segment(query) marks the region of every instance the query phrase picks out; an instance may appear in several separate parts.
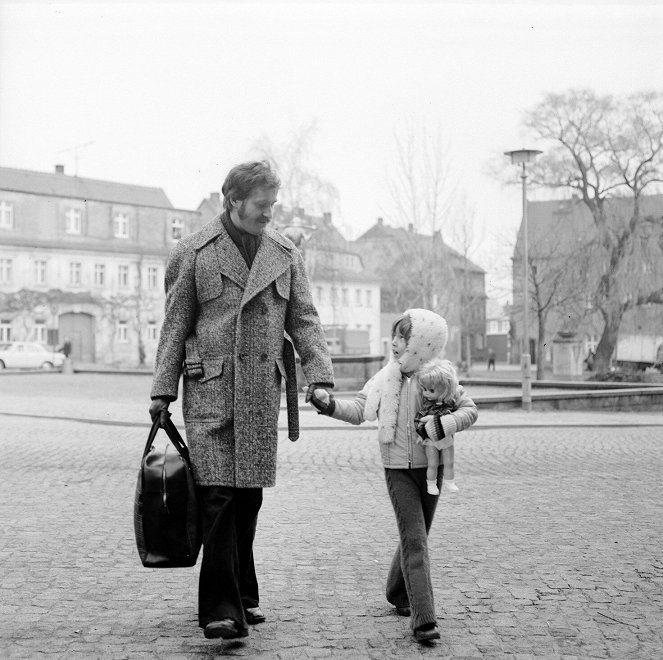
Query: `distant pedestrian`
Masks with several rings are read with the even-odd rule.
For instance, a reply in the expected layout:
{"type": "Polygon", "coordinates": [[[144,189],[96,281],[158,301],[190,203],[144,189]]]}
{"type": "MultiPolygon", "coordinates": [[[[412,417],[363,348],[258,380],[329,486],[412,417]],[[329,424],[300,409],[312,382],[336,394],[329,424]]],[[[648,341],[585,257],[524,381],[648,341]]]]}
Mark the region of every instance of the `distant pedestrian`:
{"type": "MultiPolygon", "coordinates": [[[[439,497],[428,495],[426,485],[427,458],[423,445],[416,441],[414,414],[423,404],[421,388],[414,375],[425,362],[440,355],[446,344],[448,332],[445,319],[426,309],[409,309],[392,324],[392,356],[388,364],[373,377],[353,400],[339,400],[323,389],[315,389],[311,402],[321,413],[353,424],[378,419],[378,436],[388,492],[395,512],[400,541],[392,560],[387,580],[386,597],[399,615],[411,616],[410,626],[417,641],[426,642],[440,637],[436,621],[427,540],[439,497]]],[[[460,394],[455,411],[443,416],[434,415],[425,425],[426,435],[435,441],[442,441],[442,447],[452,446],[454,433],[470,427],[477,420],[477,407],[465,393],[460,394]]],[[[439,466],[436,479],[439,488],[443,475],[443,466],[439,466]]]]}
{"type": "Polygon", "coordinates": [[[416,376],[422,390],[423,401],[422,406],[415,416],[415,425],[419,440],[423,444],[428,462],[427,473],[427,492],[432,495],[440,495],[440,490],[437,484],[437,476],[441,457],[443,466],[442,493],[457,493],[459,490],[454,481],[454,444],[449,445],[446,438],[435,441],[427,436],[425,425],[436,415],[445,415],[455,412],[458,408],[458,401],[463,397],[463,390],[459,385],[457,373],[452,363],[448,360],[436,358],[421,367],[416,376]]]}
{"type": "Polygon", "coordinates": [[[65,355],[65,358],[69,358],[71,354],[72,350],[72,345],[71,341],[69,337],[65,337],[62,345],[57,350],[65,355]]]}
{"type": "Polygon", "coordinates": [[[491,347],[492,348],[488,348],[487,358],[488,356],[487,365],[487,370],[490,371],[492,366],[492,370],[495,371],[495,352],[493,348],[491,347]]]}

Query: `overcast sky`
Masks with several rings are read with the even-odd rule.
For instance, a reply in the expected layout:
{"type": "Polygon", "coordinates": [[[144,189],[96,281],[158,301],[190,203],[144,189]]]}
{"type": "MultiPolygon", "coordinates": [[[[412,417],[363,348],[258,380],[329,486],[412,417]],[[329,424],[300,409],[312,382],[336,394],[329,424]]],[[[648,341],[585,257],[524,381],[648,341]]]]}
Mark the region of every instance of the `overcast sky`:
{"type": "Polygon", "coordinates": [[[333,216],[350,239],[389,213],[390,198],[384,181],[394,154],[394,132],[407,120],[442,126],[450,147],[454,170],[474,207],[484,238],[475,258],[489,273],[489,282],[497,278],[520,221],[520,190],[503,186],[486,174],[487,162],[508,149],[538,146],[520,132],[521,114],[548,93],[586,86],[600,93],[619,94],[663,86],[663,7],[657,2],[387,2],[223,2],[0,2],[0,165],[49,172],[57,162],[65,164],[67,173],[81,176],[162,187],[175,206],[193,210],[208,193],[218,190],[230,166],[248,157],[255,138],[266,133],[277,144],[314,119],[319,127],[313,151],[318,172],[338,187],[341,201],[333,216]]]}

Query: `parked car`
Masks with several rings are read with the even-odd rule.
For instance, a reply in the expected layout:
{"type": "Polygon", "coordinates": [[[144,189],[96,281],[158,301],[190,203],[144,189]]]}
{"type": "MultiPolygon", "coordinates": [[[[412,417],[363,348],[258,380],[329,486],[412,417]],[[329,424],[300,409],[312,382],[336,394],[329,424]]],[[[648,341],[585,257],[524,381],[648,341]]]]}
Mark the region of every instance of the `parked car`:
{"type": "Polygon", "coordinates": [[[44,345],[36,342],[6,342],[0,344],[0,370],[6,368],[17,368],[22,369],[35,368],[46,369],[61,368],[65,359],[65,355],[60,352],[48,350],[44,345]]]}

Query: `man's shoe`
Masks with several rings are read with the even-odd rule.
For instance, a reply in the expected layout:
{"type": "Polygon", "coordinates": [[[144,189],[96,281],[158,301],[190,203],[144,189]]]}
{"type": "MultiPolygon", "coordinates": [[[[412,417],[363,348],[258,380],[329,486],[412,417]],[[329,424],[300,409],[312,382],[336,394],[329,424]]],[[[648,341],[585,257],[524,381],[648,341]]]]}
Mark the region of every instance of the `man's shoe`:
{"type": "Polygon", "coordinates": [[[411,616],[411,608],[409,607],[395,607],[397,615],[407,617],[411,616]]]}
{"type": "Polygon", "coordinates": [[[248,624],[251,625],[259,624],[265,622],[266,618],[265,616],[259,607],[253,607],[249,608],[245,608],[245,617],[248,624]]]}
{"type": "Polygon", "coordinates": [[[231,619],[221,619],[223,620],[213,621],[207,624],[204,629],[204,636],[208,639],[216,639],[220,638],[225,639],[230,639],[248,636],[248,629],[243,628],[238,629],[235,622],[231,619]]]}
{"type": "Polygon", "coordinates": [[[436,639],[440,639],[440,634],[435,624],[425,624],[427,625],[418,628],[414,630],[414,633],[416,641],[421,643],[431,641],[436,639]]]}

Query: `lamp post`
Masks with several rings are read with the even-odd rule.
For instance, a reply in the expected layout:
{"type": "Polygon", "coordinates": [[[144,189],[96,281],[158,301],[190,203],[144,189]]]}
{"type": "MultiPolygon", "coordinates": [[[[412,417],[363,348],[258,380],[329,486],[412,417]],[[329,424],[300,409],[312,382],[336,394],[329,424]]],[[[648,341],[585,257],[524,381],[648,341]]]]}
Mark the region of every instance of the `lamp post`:
{"type": "Polygon", "coordinates": [[[528,228],[526,182],[527,178],[526,164],[533,162],[542,151],[529,149],[512,150],[504,153],[511,158],[511,164],[521,165],[522,193],[522,225],[523,231],[522,235],[523,267],[523,350],[521,354],[522,382],[522,408],[527,411],[531,411],[531,358],[529,350],[529,323],[528,312],[529,308],[528,289],[529,276],[528,269],[528,228]]]}

